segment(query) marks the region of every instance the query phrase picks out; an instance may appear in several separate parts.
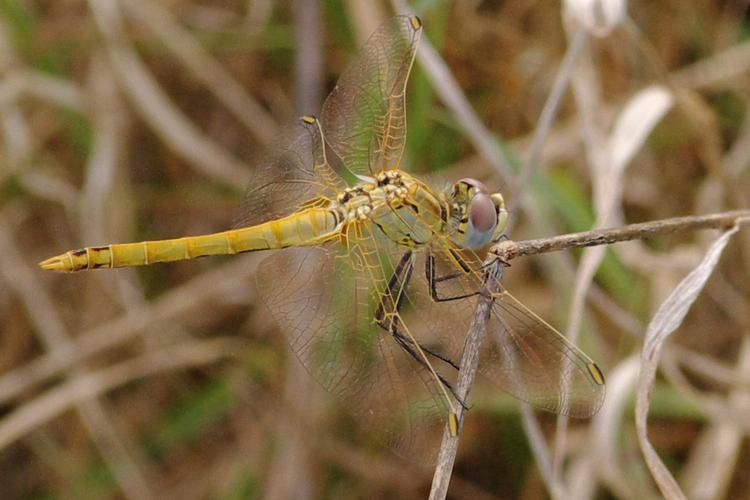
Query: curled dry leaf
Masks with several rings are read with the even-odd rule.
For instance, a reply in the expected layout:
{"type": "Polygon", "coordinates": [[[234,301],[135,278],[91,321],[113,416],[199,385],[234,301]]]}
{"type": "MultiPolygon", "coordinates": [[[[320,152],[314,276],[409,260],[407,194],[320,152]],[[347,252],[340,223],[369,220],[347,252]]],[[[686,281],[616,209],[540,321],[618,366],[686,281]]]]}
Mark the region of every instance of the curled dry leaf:
{"type": "Polygon", "coordinates": [[[685,278],[678,285],[668,298],[664,301],[648,326],[641,355],[641,371],[638,382],[635,419],[639,443],[650,471],[663,495],[669,499],[686,497],[671,474],[658,456],[647,437],[647,417],[651,392],[653,388],[656,371],[662,348],[666,340],[682,322],[692,304],[700,293],[708,278],[712,273],[730,237],[739,230],[735,226],[725,232],[712,244],[701,263],[685,278]]]}

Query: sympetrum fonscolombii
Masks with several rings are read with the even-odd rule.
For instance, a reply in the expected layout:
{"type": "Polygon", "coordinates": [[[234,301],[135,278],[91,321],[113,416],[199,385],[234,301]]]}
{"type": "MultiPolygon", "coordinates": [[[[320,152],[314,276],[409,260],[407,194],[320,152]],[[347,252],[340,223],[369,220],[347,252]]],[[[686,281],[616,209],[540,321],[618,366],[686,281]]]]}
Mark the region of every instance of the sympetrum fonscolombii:
{"type": "MultiPolygon", "coordinates": [[[[454,332],[466,332],[483,277],[481,262],[473,252],[501,236],[507,215],[501,193],[492,193],[479,181],[463,178],[445,190],[435,190],[417,178],[399,169],[406,136],[405,89],[423,26],[416,16],[400,16],[387,21],[371,36],[324,103],[321,119],[303,116],[264,164],[257,168],[246,199],[243,227],[214,234],[157,241],[91,247],[70,251],[39,263],[45,269],[67,272],[89,269],[144,265],[206,256],[276,249],[259,268],[258,287],[278,325],[288,334],[291,347],[310,373],[329,391],[342,400],[371,429],[381,431],[393,449],[418,460],[430,461],[439,442],[440,422],[450,421],[455,433],[457,407],[465,404],[454,395],[453,386],[462,344],[454,332]],[[330,166],[326,145],[334,152],[340,165],[330,166]]],[[[546,411],[584,418],[597,412],[604,398],[604,377],[594,361],[501,288],[494,300],[479,372],[516,397],[546,411]]]]}

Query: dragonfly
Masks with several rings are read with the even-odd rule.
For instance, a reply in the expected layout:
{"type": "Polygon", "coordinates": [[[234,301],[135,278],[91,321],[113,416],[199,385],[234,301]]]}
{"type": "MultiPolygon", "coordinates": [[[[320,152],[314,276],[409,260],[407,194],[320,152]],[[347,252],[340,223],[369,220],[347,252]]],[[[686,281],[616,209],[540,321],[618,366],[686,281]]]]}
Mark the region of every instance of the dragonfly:
{"type": "MultiPolygon", "coordinates": [[[[502,237],[508,215],[502,193],[490,191],[482,182],[466,177],[440,190],[400,168],[406,140],[406,87],[424,25],[417,16],[399,16],[386,21],[368,39],[324,103],[320,117],[304,116],[291,126],[265,160],[256,167],[243,206],[240,226],[218,233],[164,240],[88,247],[66,252],[39,263],[42,268],[62,272],[144,265],[192,259],[204,256],[269,251],[257,274],[259,294],[299,360],[320,384],[345,405],[353,416],[398,453],[419,462],[432,462],[445,424],[455,436],[460,413],[469,406],[454,391],[463,339],[487,275],[477,252],[502,237]]],[[[501,389],[541,410],[583,418],[596,414],[606,394],[604,376],[595,362],[546,322],[523,305],[498,283],[487,325],[487,338],[480,356],[479,373],[501,389]]]]}

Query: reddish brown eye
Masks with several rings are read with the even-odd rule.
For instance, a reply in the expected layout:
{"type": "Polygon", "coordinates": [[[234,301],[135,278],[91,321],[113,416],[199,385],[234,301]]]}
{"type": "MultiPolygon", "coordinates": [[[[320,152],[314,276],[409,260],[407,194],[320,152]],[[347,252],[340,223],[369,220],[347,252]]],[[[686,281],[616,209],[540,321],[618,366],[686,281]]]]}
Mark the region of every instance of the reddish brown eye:
{"type": "Polygon", "coordinates": [[[470,205],[469,216],[472,227],[477,231],[483,233],[494,229],[497,222],[497,214],[495,205],[490,197],[482,192],[478,192],[473,198],[470,205]]]}

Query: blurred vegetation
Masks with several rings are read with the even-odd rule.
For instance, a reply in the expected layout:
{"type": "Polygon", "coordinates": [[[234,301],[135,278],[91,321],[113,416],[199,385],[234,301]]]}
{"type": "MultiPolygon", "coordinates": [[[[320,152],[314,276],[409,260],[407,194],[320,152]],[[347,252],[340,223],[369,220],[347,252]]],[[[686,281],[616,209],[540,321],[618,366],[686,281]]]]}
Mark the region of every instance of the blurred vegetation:
{"type": "MultiPolygon", "coordinates": [[[[295,1],[264,0],[99,2],[0,0],[0,259],[0,445],[1,498],[425,498],[433,471],[408,464],[348,429],[344,412],[293,366],[283,339],[259,304],[252,285],[258,257],[218,258],[131,270],[62,276],[36,270],[37,261],[70,248],[219,231],[232,225],[243,191],[234,170],[210,170],[190,152],[191,135],[172,141],[148,115],[154,112],[131,68],[116,68],[117,48],[125,44],[137,56],[177,116],[248,173],[266,142],[221,101],[222,82],[210,89],[200,71],[189,70],[166,41],[170,27],[155,32],[138,19],[144,4],[163,11],[279,125],[295,118],[296,39],[305,20],[295,19],[295,1]],[[89,373],[113,376],[118,383],[91,382],[102,390],[86,398],[84,389],[56,392],[89,373]],[[58,368],[45,377],[40,358],[58,368]],[[121,33],[105,30],[107,23],[121,27],[121,33]]],[[[628,99],[650,84],[668,84],[684,99],[658,124],[624,174],[622,211],[627,222],[748,207],[750,151],[748,56],[707,73],[683,71],[736,47],[747,53],[749,24],[745,1],[638,1],[629,3],[630,25],[588,43],[602,93],[596,118],[609,126],[628,99]]],[[[673,340],[678,345],[657,385],[650,411],[652,440],[673,474],[693,493],[710,454],[705,441],[727,418],[742,422],[722,488],[712,498],[748,498],[750,353],[750,243],[745,233],[730,245],[716,273],[673,340]]],[[[568,44],[558,3],[511,0],[421,0],[410,4],[424,19],[426,36],[440,53],[474,109],[517,171],[526,159],[530,140],[568,44]]],[[[599,269],[579,344],[610,374],[639,349],[645,327],[659,303],[697,262],[710,238],[703,232],[646,242],[640,252],[611,248],[599,269]]],[[[479,386],[465,427],[451,492],[453,498],[549,498],[525,437],[515,399],[479,386]]],[[[568,90],[540,163],[532,176],[528,205],[521,209],[517,193],[507,192],[509,208],[521,218],[511,237],[519,240],[588,229],[596,218],[578,105],[568,90]]],[[[441,180],[473,176],[500,187],[501,178],[476,151],[452,111],[444,106],[424,69],[416,65],[408,89],[408,147],[403,167],[441,180]]],[[[368,16],[392,16],[391,4],[364,0],[320,1],[324,86],[327,93],[368,32],[380,22],[368,16]]],[[[563,330],[568,321],[574,270],[553,256],[515,260],[503,283],[530,308],[563,330]]],[[[656,495],[638,451],[630,403],[615,437],[623,478],[596,472],[594,498],[621,498],[617,484],[639,483],[647,494],[656,495]]],[[[599,464],[590,421],[573,422],[564,456],[599,464]]],[[[539,415],[544,434],[553,442],[555,416],[539,415]]]]}

